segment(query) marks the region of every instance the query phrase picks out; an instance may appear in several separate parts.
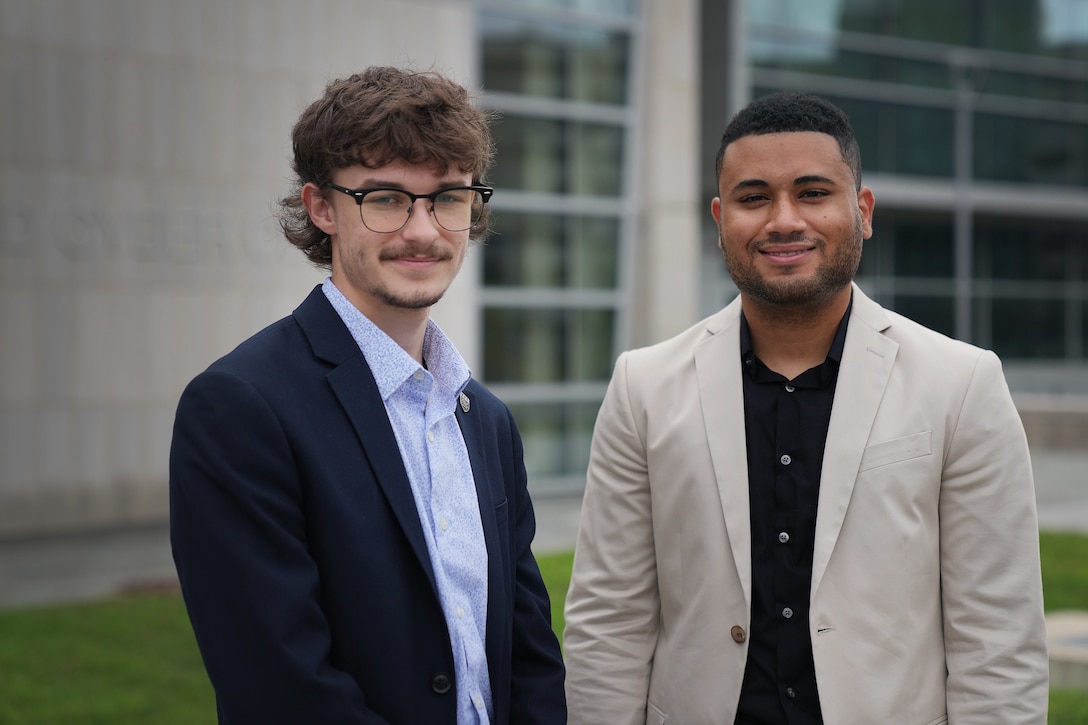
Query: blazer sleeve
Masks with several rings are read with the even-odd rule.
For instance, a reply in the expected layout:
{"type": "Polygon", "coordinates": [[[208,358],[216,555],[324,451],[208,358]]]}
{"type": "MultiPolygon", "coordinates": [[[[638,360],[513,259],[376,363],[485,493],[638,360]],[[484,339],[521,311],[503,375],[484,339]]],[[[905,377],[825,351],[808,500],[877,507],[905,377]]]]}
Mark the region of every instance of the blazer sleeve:
{"type": "Polygon", "coordinates": [[[625,725],[645,722],[651,665],[658,637],[660,603],[658,590],[647,454],[638,423],[639,411],[632,404],[628,366],[630,353],[623,353],[618,360],[595,425],[571,583],[566,603],[564,644],[567,664],[567,697],[571,723],[625,725]]]}
{"type": "Polygon", "coordinates": [[[1048,664],[1038,542],[1038,528],[1032,471],[1026,438],[996,355],[982,351],[965,394],[946,453],[940,498],[940,532],[941,582],[947,669],[947,700],[949,723],[1037,724],[1045,722],[1048,702],[1048,664]]]}
{"type": "Polygon", "coordinates": [[[204,662],[217,696],[221,722],[233,723],[345,722],[375,724],[386,722],[367,709],[363,694],[353,678],[330,664],[331,637],[318,598],[318,570],[307,550],[301,487],[288,440],[277,416],[253,386],[235,375],[215,371],[202,373],[185,390],[177,410],[170,459],[170,508],[172,549],[184,597],[204,662]]]}

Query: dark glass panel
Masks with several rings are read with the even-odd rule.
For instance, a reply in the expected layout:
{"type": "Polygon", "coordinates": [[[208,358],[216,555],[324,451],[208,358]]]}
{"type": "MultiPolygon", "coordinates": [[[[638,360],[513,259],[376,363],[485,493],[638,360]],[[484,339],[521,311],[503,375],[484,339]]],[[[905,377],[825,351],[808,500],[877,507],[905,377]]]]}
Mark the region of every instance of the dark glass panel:
{"type": "Polygon", "coordinates": [[[570,217],[539,213],[523,213],[504,211],[495,216],[495,232],[488,240],[483,253],[483,283],[488,286],[560,287],[610,289],[616,287],[618,275],[619,220],[615,218],[583,217],[570,217]]]}
{"type": "Polygon", "coordinates": [[[497,151],[496,163],[489,179],[496,187],[547,193],[598,196],[620,196],[622,189],[623,128],[611,125],[523,117],[507,113],[492,129],[497,151]]]}
{"type": "Polygon", "coordinates": [[[974,174],[976,178],[992,181],[1088,186],[1088,124],[1082,123],[1017,118],[980,113],[974,116],[974,174]]]}
{"type": "Polygon", "coordinates": [[[1040,281],[1064,281],[1071,273],[1075,276],[1077,269],[1074,261],[1078,256],[1070,245],[1069,231],[1040,220],[1008,219],[981,217],[975,221],[974,276],[981,279],[1040,281]]]}
{"type": "Polygon", "coordinates": [[[530,479],[543,476],[559,476],[584,473],[588,465],[590,442],[599,403],[558,402],[554,403],[522,403],[509,405],[517,422],[524,444],[526,469],[530,479]]]}
{"type": "MultiPolygon", "coordinates": [[[[998,297],[990,301],[991,347],[1002,359],[1060,359],[1065,357],[1065,305],[1062,299],[1027,299],[998,297]]],[[[980,300],[978,304],[986,304],[986,300],[980,300]]]]}
{"type": "Polygon", "coordinates": [[[613,335],[615,311],[606,309],[550,309],[489,307],[484,310],[484,379],[489,382],[547,383],[565,381],[599,381],[609,379],[613,358],[613,335]]]}
{"type": "Polygon", "coordinates": [[[624,32],[562,23],[542,23],[536,20],[495,13],[484,13],[479,17],[482,36],[483,84],[488,90],[599,103],[623,105],[626,101],[630,35],[624,32]]]}
{"type": "Polygon", "coordinates": [[[896,295],[891,304],[893,310],[929,328],[953,337],[955,330],[955,306],[954,299],[949,296],[896,295]]]}

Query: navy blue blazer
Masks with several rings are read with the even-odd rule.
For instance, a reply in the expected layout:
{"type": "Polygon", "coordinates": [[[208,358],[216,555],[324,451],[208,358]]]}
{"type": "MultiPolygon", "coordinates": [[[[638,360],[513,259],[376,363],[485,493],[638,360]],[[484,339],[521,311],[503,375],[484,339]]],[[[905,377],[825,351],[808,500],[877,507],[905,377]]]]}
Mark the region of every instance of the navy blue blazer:
{"type": "MultiPolygon", "coordinates": [[[[355,723],[456,724],[456,696],[451,645],[406,470],[370,368],[349,332],[318,286],[292,314],[255,335],[193,379],[178,405],[170,457],[171,544],[185,602],[216,697],[220,723],[355,723]]],[[[496,723],[566,723],[562,655],[551,626],[549,599],[530,548],[536,522],[527,490],[521,438],[508,408],[475,380],[466,389],[470,409],[456,411],[475,477],[488,556],[488,600],[486,644],[496,723]]]]}

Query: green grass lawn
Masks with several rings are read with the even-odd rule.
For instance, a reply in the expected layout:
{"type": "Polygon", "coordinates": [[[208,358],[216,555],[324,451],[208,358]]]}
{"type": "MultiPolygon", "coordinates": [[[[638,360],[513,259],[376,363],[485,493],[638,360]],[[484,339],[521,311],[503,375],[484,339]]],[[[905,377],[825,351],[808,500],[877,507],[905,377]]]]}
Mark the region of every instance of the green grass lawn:
{"type": "MultiPolygon", "coordinates": [[[[136,595],[89,604],[0,612],[0,722],[4,725],[54,725],[59,722],[85,725],[215,725],[214,696],[207,681],[179,595],[167,592],[136,595]]],[[[1042,543],[1044,590],[1048,610],[1088,608],[1088,536],[1044,533],[1042,543]]],[[[540,556],[539,563],[552,598],[553,621],[557,632],[563,632],[562,603],[570,576],[571,554],[540,556]]],[[[1051,725],[1079,725],[1088,722],[1088,692],[1062,690],[1051,692],[1051,725]]]]}

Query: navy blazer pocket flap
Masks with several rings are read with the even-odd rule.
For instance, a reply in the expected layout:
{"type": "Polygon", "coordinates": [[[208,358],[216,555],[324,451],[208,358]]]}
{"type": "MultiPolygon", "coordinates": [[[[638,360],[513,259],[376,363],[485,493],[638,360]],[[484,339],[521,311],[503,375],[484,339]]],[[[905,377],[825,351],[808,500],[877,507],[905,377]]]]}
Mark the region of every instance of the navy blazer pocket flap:
{"type": "Polygon", "coordinates": [[[870,445],[864,450],[859,471],[864,471],[916,458],[930,455],[932,451],[931,445],[932,431],[927,430],[918,433],[870,445]]]}

